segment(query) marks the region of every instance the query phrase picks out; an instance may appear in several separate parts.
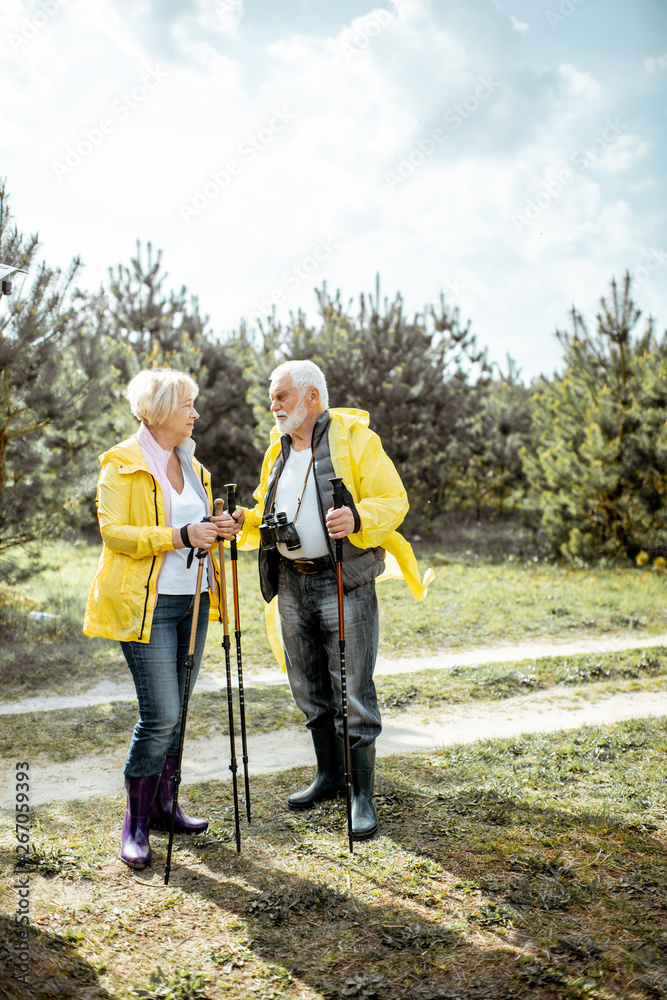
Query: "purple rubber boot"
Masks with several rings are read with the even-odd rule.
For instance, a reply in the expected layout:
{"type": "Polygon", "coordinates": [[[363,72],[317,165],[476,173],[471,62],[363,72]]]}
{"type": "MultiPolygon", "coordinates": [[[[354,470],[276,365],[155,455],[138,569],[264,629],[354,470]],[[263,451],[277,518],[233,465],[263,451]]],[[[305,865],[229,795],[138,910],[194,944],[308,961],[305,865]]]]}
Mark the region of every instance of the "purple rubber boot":
{"type": "Polygon", "coordinates": [[[160,776],[158,774],[145,777],[125,777],[125,784],[127,795],[127,805],[125,819],[122,830],[120,858],[129,866],[136,869],[142,869],[149,865],[151,860],[151,850],[148,837],[149,832],[151,807],[158,787],[160,776]]]}
{"type": "MultiPolygon", "coordinates": [[[[169,830],[170,826],[174,795],[174,788],[173,777],[176,770],[177,760],[176,756],[168,756],[161,772],[157,793],[151,807],[150,822],[155,829],[169,830]]],[[[176,833],[196,834],[205,832],[208,828],[208,821],[192,817],[183,813],[179,804],[177,803],[174,829],[176,833]]]]}

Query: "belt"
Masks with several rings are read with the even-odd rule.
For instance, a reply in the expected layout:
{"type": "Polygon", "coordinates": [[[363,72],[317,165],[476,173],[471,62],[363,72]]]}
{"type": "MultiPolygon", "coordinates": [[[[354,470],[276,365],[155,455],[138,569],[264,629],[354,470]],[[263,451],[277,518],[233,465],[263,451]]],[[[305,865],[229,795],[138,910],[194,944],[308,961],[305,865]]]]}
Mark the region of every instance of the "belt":
{"type": "Polygon", "coordinates": [[[281,556],[281,560],[289,566],[301,573],[311,575],[332,568],[331,558],[326,556],[311,560],[305,559],[291,559],[281,556]]]}

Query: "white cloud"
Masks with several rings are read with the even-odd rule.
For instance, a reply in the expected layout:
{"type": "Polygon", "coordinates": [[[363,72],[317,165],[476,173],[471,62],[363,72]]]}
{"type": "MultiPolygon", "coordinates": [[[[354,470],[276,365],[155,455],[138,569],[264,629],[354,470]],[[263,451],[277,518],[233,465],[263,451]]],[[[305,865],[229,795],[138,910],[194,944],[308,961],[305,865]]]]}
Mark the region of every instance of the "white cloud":
{"type": "Polygon", "coordinates": [[[645,57],[643,64],[645,71],[649,74],[667,70],[667,53],[657,57],[645,57]]]}
{"type": "Polygon", "coordinates": [[[195,0],[197,13],[196,18],[197,24],[205,30],[214,31],[226,38],[235,39],[239,37],[244,11],[244,0],[212,0],[195,0]]]}
{"type": "MultiPolygon", "coordinates": [[[[252,4],[195,0],[169,19],[150,5],[70,2],[18,54],[1,38],[0,84],[8,98],[0,137],[11,156],[2,156],[21,229],[41,231],[49,254],[63,264],[76,252],[84,253],[91,287],[119,260],[127,261],[138,236],[164,248],[166,267],[200,297],[217,330],[228,329],[278,291],[280,315],[298,307],[315,308],[310,288],[326,280],[349,296],[371,287],[379,269],[386,294],[403,291],[409,311],[435,300],[443,287],[498,360],[510,349],[529,374],[557,358],[552,332],[572,302],[594,301],[628,264],[629,248],[655,239],[631,201],[649,182],[652,145],[609,106],[608,86],[570,53],[568,65],[544,59],[535,70],[523,59],[529,32],[490,0],[452,0],[446,6],[422,0],[392,0],[390,8],[369,5],[334,32],[303,34],[285,30],[270,42],[245,46],[253,24],[252,4]],[[164,51],[165,80],[123,118],[113,117],[114,129],[59,183],[50,163],[98,123],[159,59],[164,51]],[[284,278],[313,255],[320,239],[336,244],[296,286],[284,278]],[[204,205],[187,224],[180,209],[199,192],[204,205]],[[538,215],[516,229],[512,218],[539,200],[538,215]],[[408,165],[393,189],[385,178],[401,161],[408,165]],[[239,168],[225,181],[224,172],[233,161],[239,168]],[[572,175],[567,185],[557,179],[564,169],[572,175]]],[[[14,3],[12,16],[21,18],[29,5],[14,3]]]]}
{"type": "Polygon", "coordinates": [[[605,99],[604,91],[600,82],[588,72],[584,72],[567,63],[558,66],[558,74],[563,84],[565,91],[563,95],[563,100],[567,107],[570,119],[575,116],[587,111],[603,106],[605,99]]]}
{"type": "Polygon", "coordinates": [[[20,127],[17,123],[7,118],[4,114],[0,114],[0,149],[6,149],[11,147],[20,145],[25,141],[26,135],[24,129],[20,127]]]}
{"type": "Polygon", "coordinates": [[[619,136],[613,145],[607,147],[599,158],[592,163],[592,167],[611,173],[625,173],[636,163],[647,158],[651,151],[651,144],[635,135],[625,134],[619,136]]]}

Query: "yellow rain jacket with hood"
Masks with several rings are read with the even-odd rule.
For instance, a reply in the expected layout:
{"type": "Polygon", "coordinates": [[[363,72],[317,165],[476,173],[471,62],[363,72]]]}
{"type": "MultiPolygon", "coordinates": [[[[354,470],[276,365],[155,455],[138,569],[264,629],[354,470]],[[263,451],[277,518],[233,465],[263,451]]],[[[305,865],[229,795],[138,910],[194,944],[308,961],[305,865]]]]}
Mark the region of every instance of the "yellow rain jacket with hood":
{"type": "MultiPolygon", "coordinates": [[[[84,634],[122,641],[149,642],[153,615],[157,594],[157,581],[164,553],[173,549],[172,528],[166,524],[162,489],[146,464],[137,436],[133,436],[100,455],[102,470],[98,482],[97,505],[103,548],[95,578],[88,598],[83,627],[84,634]]],[[[187,438],[178,450],[185,461],[190,463],[206,494],[210,512],[212,505],[210,475],[193,456],[194,443],[187,438]]],[[[218,602],[219,570],[212,552],[208,557],[209,581],[216,580],[211,590],[210,620],[221,621],[218,602]]]]}
{"type": "MultiPolygon", "coordinates": [[[[430,568],[420,577],[417,561],[411,546],[395,529],[402,523],[409,506],[405,490],[393,463],[384,450],[379,436],[369,428],[369,414],[364,410],[335,408],[324,412],[315,425],[312,441],[318,446],[313,465],[319,492],[325,504],[327,493],[333,488],[327,483],[330,475],[341,476],[353,502],[359,524],[358,530],[345,540],[345,547],[353,546],[344,557],[344,572],[349,568],[352,578],[346,588],[355,585],[354,576],[355,550],[374,551],[379,562],[368,568],[368,578],[403,577],[416,600],[423,600],[435,573],[430,568]]],[[[278,462],[289,452],[289,440],[274,427],[263,463],[260,484],[254,495],[257,505],[246,513],[243,531],[239,538],[239,548],[250,549],[259,547],[259,526],[272,493],[278,462]]],[[[277,602],[273,601],[267,609],[267,629],[273,650],[282,666],[284,661],[278,638],[277,602]]],[[[262,554],[260,561],[260,577],[265,598],[269,602],[276,592],[275,577],[262,554]]]]}

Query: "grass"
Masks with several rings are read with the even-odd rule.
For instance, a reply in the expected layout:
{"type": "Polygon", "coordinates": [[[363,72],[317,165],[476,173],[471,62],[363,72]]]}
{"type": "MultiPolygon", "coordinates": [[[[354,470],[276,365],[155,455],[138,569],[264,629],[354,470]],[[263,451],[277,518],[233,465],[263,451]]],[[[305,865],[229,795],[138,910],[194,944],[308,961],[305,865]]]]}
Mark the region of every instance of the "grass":
{"type": "MultiPolygon", "coordinates": [[[[664,689],[667,673],[667,648],[655,648],[591,655],[545,657],[514,663],[490,663],[479,666],[457,667],[450,671],[432,670],[376,677],[379,702],[383,712],[405,708],[425,708],[507,698],[533,691],[544,691],[563,685],[585,690],[589,697],[615,690],[664,689]]],[[[10,757],[18,746],[30,757],[45,754],[51,759],[63,761],[120,748],[126,744],[137,717],[136,703],[118,701],[88,707],[4,715],[0,732],[0,756],[10,757]]],[[[289,726],[303,726],[303,717],[295,706],[288,685],[246,687],[245,698],[248,731],[253,734],[270,732],[289,726]]],[[[187,741],[227,732],[227,691],[194,693],[191,700],[187,726],[187,741]]],[[[239,712],[235,704],[235,718],[238,724],[239,712]]]]}
{"type": "MultiPolygon", "coordinates": [[[[667,721],[643,720],[558,734],[489,741],[422,754],[384,758],[378,766],[380,837],[347,853],[342,802],[325,803],[304,814],[290,814],[283,805],[287,793],[308,777],[305,768],[253,780],[254,824],[243,827],[243,853],[234,851],[230,790],[227,784],[206,783],[186,789],[189,805],[212,818],[209,832],[198,839],[177,838],[171,885],[161,884],[167,839],[153,834],[154,865],[144,873],[132,873],[115,859],[122,804],[119,797],[35,809],[32,830],[35,852],[23,872],[31,883],[31,984],[27,987],[13,980],[16,894],[7,883],[0,890],[4,914],[0,958],[0,996],[19,1000],[58,996],[127,1000],[131,997],[294,1000],[487,1000],[640,1000],[667,996],[667,796],[664,783],[667,721]]],[[[2,861],[10,870],[15,861],[10,833],[1,839],[2,861]]]]}
{"type": "MultiPolygon", "coordinates": [[[[0,733],[0,757],[10,757],[18,746],[23,754],[32,755],[47,754],[50,759],[63,761],[94,753],[104,753],[127,744],[138,715],[136,702],[119,701],[87,707],[3,715],[0,733]]],[[[303,725],[303,716],[295,706],[287,685],[244,689],[248,731],[253,734],[269,732],[293,725],[303,725]]],[[[194,694],[191,700],[187,723],[187,741],[228,732],[227,694],[223,691],[194,694]]],[[[237,702],[234,707],[237,732],[239,715],[237,702]]]]}
{"type": "MultiPolygon", "coordinates": [[[[306,813],[289,813],[284,799],[311,777],[309,768],[252,778],[253,822],[242,826],[243,852],[234,850],[231,790],[228,782],[208,782],[182,789],[185,808],[210,818],[210,830],[200,838],[177,837],[170,887],[163,886],[166,837],[153,833],[154,867],[133,873],[116,859],[123,801],[113,796],[32,809],[32,854],[17,868],[14,831],[8,824],[0,837],[0,861],[9,878],[0,881],[0,1000],[35,1000],[62,995],[77,1000],[222,1000],[640,1000],[667,997],[667,798],[664,781],[667,719],[656,719],[480,743],[381,759],[376,777],[381,836],[348,854],[342,802],[325,803],[306,813]],[[30,983],[15,979],[17,875],[30,883],[30,983]]],[[[481,556],[480,533],[470,530],[470,548],[443,542],[421,552],[438,574],[425,604],[414,604],[400,583],[379,585],[384,654],[397,656],[536,638],[587,637],[625,629],[653,635],[667,626],[662,575],[634,569],[567,570],[533,560],[509,535],[481,556]],[[519,558],[496,563],[502,552],[519,558]]],[[[79,622],[98,553],[93,546],[55,546],[45,553],[51,568],[15,591],[0,595],[3,700],[35,693],[79,691],[101,679],[128,677],[116,645],[81,637],[79,622]],[[64,617],[40,623],[24,618],[29,609],[55,611],[64,617]]],[[[501,699],[564,685],[593,697],[610,690],[663,689],[667,650],[658,648],[592,656],[556,657],[381,677],[377,684],[384,711],[501,699]]],[[[136,712],[133,704],[119,702],[78,710],[2,717],[0,750],[10,758],[31,733],[25,756],[62,760],[125,745],[136,712]]],[[[240,568],[245,666],[270,666],[253,556],[241,555],[240,568]]],[[[302,723],[286,687],[246,688],[248,719],[253,732],[302,723]]],[[[194,695],[187,736],[204,738],[225,728],[226,694],[215,692],[194,695]]],[[[210,628],[206,669],[221,668],[219,629],[210,628]]]]}
{"type": "Polygon", "coordinates": [[[445,649],[458,650],[480,646],[536,640],[593,637],[626,630],[656,634],[667,627],[664,577],[659,573],[630,568],[589,570],[566,568],[546,563],[451,563],[441,552],[433,551],[428,562],[435,567],[437,577],[425,602],[406,607],[404,590],[399,583],[388,581],[380,585],[382,651],[387,655],[426,654],[445,649]]]}
{"type": "MultiPolygon", "coordinates": [[[[549,563],[512,559],[512,552],[502,564],[483,558],[473,549],[452,552],[446,546],[424,546],[419,552],[422,567],[433,565],[437,574],[425,602],[413,602],[403,582],[389,580],[378,583],[381,624],[380,653],[386,656],[424,655],[443,650],[456,650],[522,641],[591,637],[627,631],[654,636],[667,628],[664,573],[636,568],[565,569],[549,563]]],[[[16,593],[0,595],[0,675],[4,701],[47,692],[65,694],[86,689],[101,679],[127,680],[128,672],[117,644],[80,635],[84,604],[100,551],[95,545],[49,545],[42,554],[49,568],[17,588],[16,593]],[[60,613],[63,619],[38,622],[24,618],[28,609],[60,613]]],[[[264,629],[264,603],[258,589],[255,553],[239,553],[239,576],[244,665],[250,680],[254,669],[275,666],[264,629]]],[[[209,672],[224,673],[220,626],[210,626],[203,669],[209,672]]],[[[18,556],[27,565],[30,559],[24,552],[18,556]]]]}

